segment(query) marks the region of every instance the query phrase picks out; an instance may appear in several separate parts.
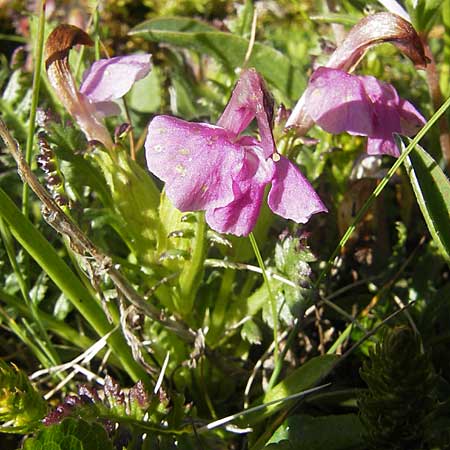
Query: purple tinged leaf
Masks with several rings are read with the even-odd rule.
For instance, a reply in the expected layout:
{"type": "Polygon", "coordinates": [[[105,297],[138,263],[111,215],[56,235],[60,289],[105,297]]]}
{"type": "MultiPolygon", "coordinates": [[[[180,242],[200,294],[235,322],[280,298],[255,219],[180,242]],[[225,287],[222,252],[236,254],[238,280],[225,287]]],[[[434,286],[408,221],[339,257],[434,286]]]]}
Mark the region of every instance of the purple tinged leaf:
{"type": "Polygon", "coordinates": [[[314,214],[328,211],[326,207],[310,184],[297,167],[286,158],[281,156],[279,161],[275,162],[275,173],[272,182],[272,187],[268,196],[268,204],[273,212],[287,219],[291,219],[299,223],[306,223],[310,218],[314,214]]]}
{"type": "Polygon", "coordinates": [[[263,153],[266,158],[270,157],[276,150],[272,133],[274,101],[267,89],[261,75],[253,69],[248,69],[243,71],[234,89],[230,100],[216,125],[226,129],[237,137],[241,132],[245,130],[254,118],[256,117],[261,138],[261,145],[263,153]]]}
{"type": "Polygon", "coordinates": [[[83,77],[83,81],[80,87],[80,92],[89,99],[91,103],[100,104],[101,111],[106,115],[116,114],[116,110],[109,110],[111,101],[121,98],[130,90],[135,82],[145,77],[151,70],[151,54],[139,54],[137,55],[131,55],[114,57],[109,59],[102,59],[95,62],[88,68],[83,77]]]}

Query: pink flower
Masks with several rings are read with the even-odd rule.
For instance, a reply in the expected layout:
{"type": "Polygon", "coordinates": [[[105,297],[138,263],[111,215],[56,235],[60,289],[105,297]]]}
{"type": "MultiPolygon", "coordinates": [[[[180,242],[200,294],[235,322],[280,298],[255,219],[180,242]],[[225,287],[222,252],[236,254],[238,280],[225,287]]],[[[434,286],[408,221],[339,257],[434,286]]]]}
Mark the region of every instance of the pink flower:
{"type": "Polygon", "coordinates": [[[392,85],[382,82],[371,76],[356,76],[338,69],[320,67],[312,75],[304,97],[304,105],[306,113],[321,127],[328,132],[336,134],[345,131],[353,135],[368,136],[367,149],[368,154],[386,154],[397,157],[401,154],[394,141],[393,132],[409,136],[414,135],[426,122],[422,115],[417,111],[411,103],[399,97],[397,92],[392,85]]]}
{"type": "Polygon", "coordinates": [[[216,126],[204,123],[192,123],[169,116],[158,116],[150,123],[145,144],[148,169],[166,183],[166,193],[175,206],[182,211],[206,210],[206,222],[216,231],[238,235],[248,235],[256,224],[267,184],[272,184],[268,197],[268,203],[272,211],[283,217],[302,223],[307,222],[312,214],[328,211],[321,200],[298,168],[287,159],[277,153],[271,129],[273,102],[265,87],[262,79],[256,71],[251,69],[243,72],[233,92],[231,99],[216,126]],[[239,136],[256,116],[261,141],[249,136],[239,136]]]}
{"type": "Polygon", "coordinates": [[[74,45],[92,45],[93,41],[84,31],[74,26],[66,24],[61,24],[55,28],[49,36],[45,45],[45,62],[47,74],[50,83],[62,104],[75,120],[86,136],[88,140],[95,140],[100,142],[107,148],[113,148],[113,142],[110,135],[101,118],[106,115],[118,114],[121,110],[113,101],[125,95],[136,81],[147,75],[151,68],[151,55],[134,55],[111,58],[97,61],[87,71],[80,89],[78,89],[69,65],[69,52],[74,45]]]}
{"type": "Polygon", "coordinates": [[[131,89],[135,82],[147,76],[151,69],[151,54],[138,54],[132,55],[121,56],[95,61],[86,71],[83,76],[83,81],[80,87],[80,93],[84,94],[95,107],[98,113],[103,116],[116,115],[120,113],[120,109],[114,101],[122,97],[131,89]]]}

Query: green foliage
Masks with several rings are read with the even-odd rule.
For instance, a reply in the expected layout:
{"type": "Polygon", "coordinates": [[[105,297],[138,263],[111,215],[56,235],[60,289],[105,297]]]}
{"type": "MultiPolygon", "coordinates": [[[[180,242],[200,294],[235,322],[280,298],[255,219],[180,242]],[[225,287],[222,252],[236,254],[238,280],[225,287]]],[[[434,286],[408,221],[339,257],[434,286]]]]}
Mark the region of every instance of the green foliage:
{"type": "Polygon", "coordinates": [[[446,176],[437,163],[433,159],[424,149],[417,145],[411,153],[406,161],[406,165],[411,182],[416,198],[426,222],[429,230],[435,242],[441,251],[443,257],[450,263],[450,183],[446,176]]]}
{"type": "Polygon", "coordinates": [[[68,418],[60,424],[41,430],[36,437],[32,438],[26,440],[23,446],[23,450],[42,450],[46,449],[53,450],[112,450],[113,446],[111,441],[108,437],[105,429],[100,425],[96,423],[90,423],[83,420],[77,420],[68,418]]]}
{"type": "Polygon", "coordinates": [[[265,448],[276,450],[294,449],[299,450],[321,450],[325,448],[328,450],[360,450],[365,448],[362,434],[364,429],[357,415],[353,414],[342,414],[344,415],[324,416],[316,417],[305,415],[294,415],[288,418],[276,431],[265,448]]]}
{"type": "MultiPolygon", "coordinates": [[[[213,57],[224,66],[228,73],[233,74],[235,67],[242,67],[249,44],[248,40],[232,34],[216,31],[198,31],[199,25],[195,24],[195,31],[191,31],[193,21],[191,19],[173,18],[169,26],[168,19],[160,20],[150,20],[137,26],[130,32],[130,36],[140,36],[151,41],[168,43],[180,47],[185,47],[213,57]],[[185,31],[187,26],[189,31],[185,31]]],[[[254,67],[263,75],[265,79],[280,91],[287,100],[299,96],[303,78],[296,67],[292,65],[288,58],[272,48],[263,44],[255,43],[252,54],[248,62],[249,66],[254,67]]]]}
{"type": "Polygon", "coordinates": [[[429,32],[443,3],[442,0],[406,0],[405,3],[406,8],[411,18],[413,24],[417,30],[425,33],[429,32]]]}
{"type": "Polygon", "coordinates": [[[436,399],[433,393],[437,381],[435,372],[428,355],[423,353],[421,341],[410,328],[403,327],[385,330],[382,339],[370,353],[370,362],[366,362],[361,371],[361,376],[368,385],[368,391],[362,394],[359,401],[361,419],[365,426],[370,449],[420,449],[429,448],[426,442],[426,434],[427,418],[436,408],[436,399]]]}
{"type": "MultiPolygon", "coordinates": [[[[0,415],[10,431],[36,434],[25,441],[24,449],[208,449],[243,448],[363,450],[369,440],[372,448],[447,448],[450,425],[449,382],[450,273],[446,261],[450,252],[449,190],[446,175],[436,164],[441,149],[433,117],[421,137],[434,159],[417,145],[406,160],[409,179],[399,170],[404,161],[384,157],[376,174],[361,176],[368,194],[351,178],[366,144],[364,137],[343,133],[334,137],[315,126],[302,138],[284,129],[288,108],[293,107],[314,68],[325,63],[341,33],[370,11],[382,11],[380,3],[349,0],[338,2],[243,2],[191,0],[137,2],[122,0],[75,7],[68,1],[47,19],[46,30],[75,17],[83,22],[99,48],[71,51],[72,68],[77,68],[76,80],[105,48],[112,57],[141,51],[152,53],[152,74],[137,83],[126,97],[122,115],[104,121],[109,130],[128,130],[115,136],[117,145],[108,152],[88,142],[76,124],[64,111],[42,77],[37,126],[61,184],[51,192],[71,199],[64,209],[99,250],[108,255],[106,267],[97,267],[71,243],[48,227],[33,194],[27,215],[19,211],[23,186],[12,158],[2,147],[0,154],[0,219],[3,223],[0,250],[0,343],[3,353],[34,372],[36,355],[44,367],[71,360],[116,326],[99,358],[90,360],[88,370],[97,374],[114,373],[124,387],[141,378],[143,383],[126,390],[107,377],[104,391],[96,392],[80,384],[82,371],[56,394],[65,399],[41,424],[45,404],[20,371],[0,364],[0,415]],[[155,114],[170,114],[188,120],[214,123],[226,104],[250,43],[255,11],[257,15],[255,42],[248,64],[261,72],[276,100],[287,103],[275,120],[274,136],[280,153],[296,162],[331,211],[299,226],[274,216],[265,204],[254,233],[264,263],[258,262],[248,239],[221,235],[208,229],[202,212],[180,213],[169,201],[162,186],[145,168],[143,145],[148,123],[155,114]],[[402,328],[390,331],[376,347],[373,336],[355,348],[351,347],[404,303],[409,308],[391,321],[400,324],[406,315],[419,331],[424,343],[402,328]],[[109,267],[120,269],[126,288],[135,290],[145,307],[132,306],[115,290],[109,267]],[[302,401],[278,401],[320,384],[325,378],[333,387],[302,401]],[[381,264],[359,259],[355,249],[386,248],[381,264]],[[279,362],[273,352],[274,316],[268,282],[275,298],[279,362]],[[349,221],[359,218],[343,237],[344,248],[336,246],[349,223],[341,223],[340,214],[347,205],[349,221]],[[361,416],[356,416],[355,388],[365,380],[369,388],[360,398],[361,416]],[[358,217],[361,208],[372,189],[377,206],[358,217]],[[232,422],[212,430],[207,424],[232,414],[232,422]],[[156,396],[148,389],[159,376],[162,384],[156,396]],[[245,416],[247,407],[277,402],[245,416]],[[360,379],[357,372],[368,353],[372,361],[364,364],[360,379]],[[156,315],[147,318],[144,307],[155,308],[156,315]],[[266,267],[269,282],[262,277],[260,265],[266,267]],[[177,333],[177,325],[186,331],[187,338],[177,333]],[[422,210],[430,236],[415,204],[422,210]],[[55,361],[46,361],[51,350],[55,361]]],[[[1,114],[22,148],[38,136],[28,136],[33,65],[22,49],[9,60],[9,53],[0,56],[1,114]]],[[[402,97],[412,101],[427,118],[433,110],[425,78],[391,46],[381,46],[364,58],[356,71],[394,83],[402,97]]],[[[449,1],[403,1],[433,52],[444,97],[448,94],[449,1]]],[[[37,35],[37,18],[30,18],[31,38],[24,33],[23,11],[13,1],[1,11],[22,36],[2,36],[2,43],[12,37],[33,46],[37,35]]],[[[58,377],[73,376],[67,371],[42,380],[42,389],[52,389],[58,377]]],[[[51,189],[54,179],[33,167],[42,185],[51,189]]],[[[253,123],[245,133],[256,135],[253,123]]]]}
{"type": "Polygon", "coordinates": [[[292,323],[293,318],[301,316],[302,312],[311,304],[311,298],[312,293],[310,276],[311,270],[309,263],[314,262],[315,258],[310,251],[310,250],[301,239],[290,236],[277,243],[275,249],[275,265],[278,273],[283,275],[295,285],[283,283],[278,291],[277,297],[280,298],[276,301],[281,304],[278,309],[280,318],[288,323],[292,323]]]}
{"type": "Polygon", "coordinates": [[[0,359],[0,432],[15,433],[19,433],[23,434],[35,429],[45,414],[46,410],[46,404],[39,393],[35,389],[24,372],[14,365],[9,365],[0,359]]]}
{"type": "MultiPolygon", "coordinates": [[[[331,370],[338,360],[338,357],[331,355],[323,355],[323,356],[312,358],[306,363],[292,372],[270,390],[266,392],[262,399],[262,403],[268,403],[303,391],[312,387],[320,382],[331,370]]],[[[259,421],[269,416],[284,406],[282,402],[268,407],[255,421],[259,421]]]]}

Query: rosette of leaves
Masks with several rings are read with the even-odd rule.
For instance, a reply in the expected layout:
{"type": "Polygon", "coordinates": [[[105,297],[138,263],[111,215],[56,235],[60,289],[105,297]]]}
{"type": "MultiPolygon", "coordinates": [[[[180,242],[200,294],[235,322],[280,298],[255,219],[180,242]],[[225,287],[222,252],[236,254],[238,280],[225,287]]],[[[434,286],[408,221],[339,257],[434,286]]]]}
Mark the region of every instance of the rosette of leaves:
{"type": "Polygon", "coordinates": [[[363,366],[360,372],[361,376],[368,385],[368,390],[360,396],[359,405],[361,418],[366,429],[369,449],[401,449],[416,450],[430,448],[427,442],[429,418],[438,406],[433,392],[437,378],[432,365],[428,356],[423,353],[420,339],[410,328],[402,326],[385,331],[380,342],[369,353],[370,359],[363,366]]]}
{"type": "Polygon", "coordinates": [[[40,423],[46,412],[46,404],[39,393],[35,389],[24,372],[19,369],[13,364],[9,365],[0,359],[0,432],[13,433],[26,433],[35,429],[40,423]]]}

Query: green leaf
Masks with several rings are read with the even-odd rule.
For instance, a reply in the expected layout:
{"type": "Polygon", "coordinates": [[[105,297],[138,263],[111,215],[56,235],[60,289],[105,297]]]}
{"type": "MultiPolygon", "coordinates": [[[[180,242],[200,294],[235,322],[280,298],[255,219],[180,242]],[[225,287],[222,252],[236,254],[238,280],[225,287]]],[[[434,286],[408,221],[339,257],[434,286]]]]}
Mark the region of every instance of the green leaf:
{"type": "Polygon", "coordinates": [[[450,263],[450,183],[446,176],[434,159],[420,146],[416,145],[405,161],[405,165],[418,203],[424,217],[430,233],[445,259],[450,263]]]}
{"type": "Polygon", "coordinates": [[[405,6],[411,18],[411,20],[414,26],[418,31],[427,33],[431,28],[436,17],[438,11],[442,4],[442,0],[406,0],[405,6]]]}
{"type": "MultiPolygon", "coordinates": [[[[149,41],[162,42],[191,49],[211,56],[218,60],[231,75],[237,67],[242,67],[249,44],[249,40],[233,34],[219,31],[207,25],[183,18],[173,18],[169,19],[154,19],[143,22],[132,29],[129,34],[141,36],[149,41]]],[[[286,56],[271,47],[259,43],[255,43],[248,65],[262,74],[267,81],[280,90],[282,94],[289,99],[298,98],[304,85],[304,78],[299,68],[294,67],[286,56]]]]}
{"type": "MultiPolygon", "coordinates": [[[[314,387],[323,377],[327,375],[337,362],[340,357],[333,355],[324,355],[313,358],[287,376],[284,380],[279,383],[266,393],[258,403],[267,403],[287,397],[314,387]]],[[[286,405],[286,403],[281,402],[276,404],[268,406],[263,413],[259,412],[257,416],[250,420],[250,423],[258,422],[271,415],[286,405]]]]}
{"type": "Polygon", "coordinates": [[[23,450],[42,450],[46,449],[65,450],[112,450],[113,446],[105,430],[101,425],[94,423],[88,423],[82,420],[76,420],[69,417],[61,423],[44,429],[38,433],[36,437],[27,439],[23,446],[23,450]]]}
{"type": "Polygon", "coordinates": [[[252,320],[248,320],[244,325],[241,330],[241,337],[245,340],[251,344],[261,344],[263,336],[261,331],[257,324],[252,320]]]}
{"type": "Polygon", "coordinates": [[[186,220],[189,216],[175,208],[164,192],[161,196],[158,213],[160,224],[158,239],[158,251],[160,262],[166,256],[171,255],[163,263],[172,273],[179,273],[177,291],[178,295],[174,295],[172,299],[177,310],[184,316],[191,314],[195,297],[203,275],[206,252],[206,228],[204,216],[201,212],[190,216],[190,220],[186,220]]]}
{"type": "Polygon", "coordinates": [[[287,419],[274,434],[266,448],[275,450],[295,448],[297,450],[347,450],[363,448],[363,438],[364,428],[360,420],[356,414],[345,414],[343,415],[335,415],[316,417],[305,415],[292,416],[287,419]],[[295,446],[289,447],[289,444],[295,442],[295,446]]]}
{"type": "Polygon", "coordinates": [[[134,110],[143,113],[150,113],[158,111],[161,105],[162,93],[161,85],[162,81],[162,76],[159,68],[154,67],[149,75],[135,83],[129,95],[129,107],[134,110]]]}
{"type": "MultiPolygon", "coordinates": [[[[96,299],[79,279],[75,275],[46,239],[20,211],[5,192],[0,187],[0,215],[9,225],[12,233],[15,238],[48,275],[52,280],[96,331],[101,336],[111,331],[111,326],[96,299]]],[[[121,334],[115,332],[109,339],[110,346],[132,378],[136,380],[141,379],[147,382],[148,376],[144,369],[135,361],[125,340],[121,334]]]]}

